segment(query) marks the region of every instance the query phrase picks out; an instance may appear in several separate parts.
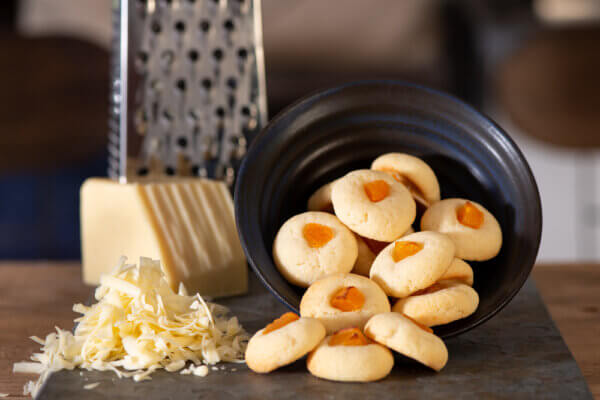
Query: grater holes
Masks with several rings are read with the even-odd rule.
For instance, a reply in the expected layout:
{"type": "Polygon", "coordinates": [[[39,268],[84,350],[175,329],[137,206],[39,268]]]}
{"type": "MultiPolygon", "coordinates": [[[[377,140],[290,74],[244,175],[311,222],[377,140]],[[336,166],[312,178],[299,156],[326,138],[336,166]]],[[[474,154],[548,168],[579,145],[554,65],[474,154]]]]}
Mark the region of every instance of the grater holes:
{"type": "Polygon", "coordinates": [[[174,28],[178,33],[183,34],[185,31],[186,27],[185,23],[181,20],[175,21],[174,28]]]}
{"type": "Polygon", "coordinates": [[[212,82],[209,78],[205,78],[201,81],[201,85],[202,85],[204,89],[209,90],[210,90],[212,86],[212,82]]]}
{"type": "Polygon", "coordinates": [[[192,124],[194,124],[199,120],[199,116],[195,110],[189,110],[187,114],[189,122],[192,124]]]}
{"type": "Polygon", "coordinates": [[[155,34],[160,34],[162,30],[162,26],[161,25],[158,21],[154,20],[151,24],[151,31],[155,34]]]}
{"type": "Polygon", "coordinates": [[[167,166],[165,169],[165,174],[171,176],[175,175],[175,168],[171,166],[167,166]]]}
{"type": "Polygon", "coordinates": [[[209,21],[207,20],[202,20],[200,23],[200,30],[204,32],[205,33],[209,31],[211,25],[209,21]]]}
{"type": "Polygon", "coordinates": [[[140,176],[147,176],[149,172],[149,169],[146,167],[140,167],[137,171],[137,175],[140,176]]]}
{"type": "Polygon", "coordinates": [[[197,50],[193,49],[192,49],[188,51],[188,58],[189,58],[191,62],[196,62],[199,58],[199,53],[197,50]]]}
{"type": "Polygon", "coordinates": [[[215,115],[220,118],[223,118],[225,115],[225,110],[222,106],[218,106],[215,111],[215,115]]]}
{"type": "Polygon", "coordinates": [[[234,30],[235,26],[233,20],[229,19],[227,19],[223,24],[223,26],[226,30],[230,32],[234,30]]]}
{"type": "Polygon", "coordinates": [[[237,53],[239,58],[243,60],[247,59],[248,55],[248,52],[246,48],[240,48],[237,53]]]}
{"type": "Polygon", "coordinates": [[[184,92],[186,89],[186,82],[184,78],[180,78],[176,80],[175,86],[179,91],[184,92]]]}
{"type": "Polygon", "coordinates": [[[233,77],[229,77],[226,82],[227,85],[230,89],[235,90],[237,87],[237,80],[233,77]]]}
{"type": "Polygon", "coordinates": [[[147,62],[149,58],[148,52],[142,50],[138,52],[138,57],[137,57],[140,62],[144,64],[147,63],[147,62]]]}
{"type": "Polygon", "coordinates": [[[218,48],[213,51],[213,56],[216,61],[220,61],[223,59],[224,55],[224,53],[222,49],[218,48]]]}
{"type": "Polygon", "coordinates": [[[182,148],[186,148],[188,143],[187,138],[182,136],[177,139],[177,145],[182,148]]]}
{"type": "Polygon", "coordinates": [[[251,115],[251,111],[249,107],[248,106],[245,106],[241,107],[241,113],[243,116],[247,116],[247,117],[251,115]]]}
{"type": "Polygon", "coordinates": [[[169,110],[166,109],[162,112],[161,116],[164,122],[168,124],[173,120],[173,116],[169,110]]]}

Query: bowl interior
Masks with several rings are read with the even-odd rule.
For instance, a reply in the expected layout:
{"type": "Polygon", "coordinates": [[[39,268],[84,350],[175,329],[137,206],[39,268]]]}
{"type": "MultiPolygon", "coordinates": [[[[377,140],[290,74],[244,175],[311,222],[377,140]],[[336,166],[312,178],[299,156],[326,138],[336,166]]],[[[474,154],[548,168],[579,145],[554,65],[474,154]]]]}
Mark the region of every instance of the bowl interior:
{"type": "MultiPolygon", "coordinates": [[[[279,228],[291,216],[306,211],[307,198],[319,187],[355,169],[368,168],[375,157],[388,152],[405,152],[422,158],[433,168],[440,182],[442,198],[463,197],[482,203],[498,220],[503,230],[503,244],[500,254],[492,260],[478,263],[471,262],[475,275],[474,287],[480,295],[480,304],[476,312],[469,317],[435,329],[440,336],[447,337],[466,331],[494,315],[518,292],[528,276],[536,257],[541,233],[541,208],[536,183],[524,158],[513,142],[491,121],[460,101],[436,91],[412,85],[394,82],[366,82],[348,85],[317,94],[297,103],[272,120],[255,140],[246,157],[239,173],[235,196],[236,217],[241,241],[251,266],[270,290],[289,307],[297,311],[304,289],[289,284],[276,269],[271,254],[272,243],[279,228]]],[[[418,229],[419,216],[414,225],[418,229]]]]}

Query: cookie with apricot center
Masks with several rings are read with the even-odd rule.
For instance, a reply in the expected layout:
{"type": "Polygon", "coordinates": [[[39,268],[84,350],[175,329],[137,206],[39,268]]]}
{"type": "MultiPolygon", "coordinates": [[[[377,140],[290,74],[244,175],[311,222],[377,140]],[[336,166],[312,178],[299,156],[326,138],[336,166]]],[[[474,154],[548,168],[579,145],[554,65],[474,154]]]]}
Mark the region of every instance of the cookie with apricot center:
{"type": "Polygon", "coordinates": [[[365,277],[354,274],[334,274],[317,281],[308,288],[301,299],[300,308],[300,314],[304,317],[317,318],[324,326],[329,334],[344,328],[353,327],[362,328],[369,318],[376,314],[390,310],[390,303],[385,293],[376,283],[365,277]]]}
{"type": "Polygon", "coordinates": [[[283,315],[256,333],[249,341],[245,355],[245,359],[249,368],[256,372],[263,373],[268,373],[280,367],[290,364],[312,351],[322,340],[326,334],[325,329],[319,321],[311,318],[301,318],[291,312],[283,315]]]}
{"type": "Polygon", "coordinates": [[[390,242],[400,237],[410,227],[416,216],[416,204],[407,188],[390,175],[381,171],[365,170],[358,170],[349,173],[338,180],[332,189],[332,202],[335,213],[342,223],[361,236],[379,241],[390,242]]]}
{"type": "Polygon", "coordinates": [[[421,229],[435,231],[443,233],[452,239],[456,247],[456,257],[466,260],[477,261],[484,261],[496,257],[502,245],[502,233],[499,223],[491,213],[481,205],[475,202],[458,198],[440,200],[426,210],[421,219],[421,229]]]}
{"type": "Polygon", "coordinates": [[[378,284],[388,296],[400,298],[406,297],[413,293],[430,286],[439,280],[442,275],[447,271],[454,258],[454,244],[449,238],[442,234],[436,232],[422,231],[405,236],[392,243],[382,250],[376,258],[370,270],[370,278],[378,284]]]}
{"type": "MultiPolygon", "coordinates": [[[[351,272],[357,274],[369,277],[370,269],[376,257],[383,249],[390,244],[387,242],[382,242],[366,238],[356,235],[358,247],[358,256],[354,266],[351,272]]],[[[401,236],[405,236],[409,234],[414,233],[414,229],[411,227],[401,236]]]]}
{"type": "Polygon", "coordinates": [[[359,328],[347,328],[325,338],[316,349],[311,352],[307,359],[307,367],[310,373],[317,377],[333,381],[354,382],[368,382],[382,379],[389,374],[394,364],[393,356],[389,349],[368,339],[359,328]]]}
{"type": "Polygon", "coordinates": [[[283,224],[275,238],[273,246],[273,256],[277,268],[288,281],[298,286],[306,287],[321,278],[334,273],[345,272],[350,272],[356,260],[358,252],[357,242],[353,233],[345,226],[339,220],[335,215],[323,212],[305,212],[291,218],[283,224]]]}

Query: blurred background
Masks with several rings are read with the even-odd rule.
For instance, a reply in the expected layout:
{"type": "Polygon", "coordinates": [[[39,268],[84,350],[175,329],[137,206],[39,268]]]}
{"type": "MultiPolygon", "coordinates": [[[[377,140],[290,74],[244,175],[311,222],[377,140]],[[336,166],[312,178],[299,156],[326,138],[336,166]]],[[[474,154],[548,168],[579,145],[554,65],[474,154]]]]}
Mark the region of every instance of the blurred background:
{"type": "MultiPolygon", "coordinates": [[[[263,0],[263,24],[269,113],[271,117],[299,97],[316,90],[357,79],[388,78],[414,81],[452,93],[492,116],[514,138],[530,162],[541,191],[545,219],[539,262],[600,261],[600,157],[600,0],[263,0]]],[[[0,259],[79,259],[78,187],[87,176],[105,176],[109,88],[109,46],[111,35],[111,0],[3,0],[0,6],[0,82],[0,259]]]]}

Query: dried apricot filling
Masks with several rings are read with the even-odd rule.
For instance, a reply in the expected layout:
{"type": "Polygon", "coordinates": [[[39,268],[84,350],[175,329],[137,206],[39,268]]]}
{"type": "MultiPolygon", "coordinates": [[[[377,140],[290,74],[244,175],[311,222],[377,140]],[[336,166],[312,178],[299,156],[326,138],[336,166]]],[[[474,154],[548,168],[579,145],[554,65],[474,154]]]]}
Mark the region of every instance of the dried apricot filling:
{"type": "Polygon", "coordinates": [[[286,325],[299,319],[299,317],[297,314],[290,312],[283,314],[283,315],[266,326],[263,331],[263,334],[266,334],[281,328],[286,325]]]}
{"type": "Polygon", "coordinates": [[[407,314],[401,314],[408,319],[420,328],[425,331],[429,333],[433,333],[433,330],[429,327],[418,322],[412,318],[406,315],[407,314]]]}
{"type": "Polygon", "coordinates": [[[330,302],[331,306],[344,312],[356,311],[361,309],[365,302],[365,298],[362,292],[358,288],[351,286],[347,287],[344,287],[338,290],[332,297],[330,302]]]}
{"type": "Polygon", "coordinates": [[[377,255],[390,243],[386,242],[383,242],[368,238],[364,237],[361,237],[365,243],[369,248],[373,254],[377,255]]]}
{"type": "Polygon", "coordinates": [[[456,213],[458,221],[463,225],[471,228],[476,229],[480,228],[484,221],[484,213],[476,207],[470,202],[468,201],[457,209],[456,213]]]}
{"type": "Polygon", "coordinates": [[[426,288],[413,293],[412,296],[417,296],[421,295],[430,294],[441,290],[445,287],[438,283],[434,283],[434,284],[426,288]]]}
{"type": "Polygon", "coordinates": [[[319,248],[325,245],[332,239],[334,235],[333,230],[329,227],[321,224],[315,223],[309,223],[304,226],[303,231],[303,235],[310,248],[319,248]]]}
{"type": "Polygon", "coordinates": [[[364,190],[367,196],[371,202],[378,202],[384,199],[388,196],[390,191],[390,187],[388,183],[383,180],[376,180],[363,184],[364,190]]]}
{"type": "Polygon", "coordinates": [[[418,242],[408,241],[399,241],[395,243],[394,248],[392,252],[392,257],[394,262],[398,262],[408,257],[416,254],[424,248],[423,244],[418,242]]]}
{"type": "Polygon", "coordinates": [[[345,346],[360,346],[367,345],[372,343],[362,332],[359,328],[347,328],[341,330],[337,332],[332,335],[329,341],[329,345],[332,346],[344,345],[345,346]]]}

